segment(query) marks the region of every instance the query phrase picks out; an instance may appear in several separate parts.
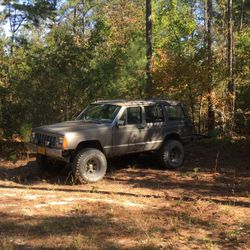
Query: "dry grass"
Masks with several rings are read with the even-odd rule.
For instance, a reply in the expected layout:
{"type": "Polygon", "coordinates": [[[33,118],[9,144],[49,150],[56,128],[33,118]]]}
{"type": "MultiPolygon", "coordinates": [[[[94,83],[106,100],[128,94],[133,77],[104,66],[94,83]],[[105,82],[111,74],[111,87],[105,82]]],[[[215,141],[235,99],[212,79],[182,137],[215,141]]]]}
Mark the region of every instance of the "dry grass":
{"type": "Polygon", "coordinates": [[[136,250],[151,249],[249,249],[250,243],[250,174],[250,161],[249,156],[250,142],[241,142],[229,143],[205,141],[198,144],[192,144],[187,149],[187,157],[184,167],[174,172],[159,168],[154,159],[144,155],[135,161],[133,157],[109,163],[113,169],[102,182],[94,184],[78,185],[71,185],[68,177],[69,173],[67,169],[62,169],[58,174],[40,173],[33,161],[28,164],[24,161],[20,161],[14,164],[7,162],[0,162],[0,249],[120,249],[132,249],[136,250]],[[215,158],[219,151],[219,158],[215,169],[215,158]]]}

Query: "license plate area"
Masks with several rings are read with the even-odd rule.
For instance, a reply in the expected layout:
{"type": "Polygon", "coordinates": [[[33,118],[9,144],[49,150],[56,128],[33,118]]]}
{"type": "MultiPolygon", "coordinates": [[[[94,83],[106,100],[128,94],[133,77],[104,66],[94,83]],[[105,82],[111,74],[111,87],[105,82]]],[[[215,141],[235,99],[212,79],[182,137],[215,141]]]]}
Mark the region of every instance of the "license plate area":
{"type": "Polygon", "coordinates": [[[43,155],[47,154],[46,153],[46,148],[44,147],[38,146],[37,149],[37,153],[43,155]]]}

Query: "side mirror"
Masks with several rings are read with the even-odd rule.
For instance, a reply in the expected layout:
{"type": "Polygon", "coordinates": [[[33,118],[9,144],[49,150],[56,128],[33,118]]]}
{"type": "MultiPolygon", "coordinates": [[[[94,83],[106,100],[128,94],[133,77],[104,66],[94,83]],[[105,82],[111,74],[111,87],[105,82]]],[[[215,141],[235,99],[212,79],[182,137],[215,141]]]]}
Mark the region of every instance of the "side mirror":
{"type": "Polygon", "coordinates": [[[123,120],[118,120],[116,124],[117,127],[124,126],[125,125],[125,121],[123,120]]]}

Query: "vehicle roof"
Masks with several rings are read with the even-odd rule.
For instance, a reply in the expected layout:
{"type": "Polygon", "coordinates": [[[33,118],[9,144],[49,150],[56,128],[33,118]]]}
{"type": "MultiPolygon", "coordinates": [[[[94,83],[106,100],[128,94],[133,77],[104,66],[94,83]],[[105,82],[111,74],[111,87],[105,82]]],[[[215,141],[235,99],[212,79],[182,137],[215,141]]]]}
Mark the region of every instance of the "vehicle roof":
{"type": "Polygon", "coordinates": [[[92,103],[97,104],[111,104],[121,106],[141,105],[145,105],[160,104],[177,105],[181,103],[176,101],[170,100],[158,99],[140,100],[132,100],[116,99],[112,99],[110,100],[98,100],[92,103]]]}

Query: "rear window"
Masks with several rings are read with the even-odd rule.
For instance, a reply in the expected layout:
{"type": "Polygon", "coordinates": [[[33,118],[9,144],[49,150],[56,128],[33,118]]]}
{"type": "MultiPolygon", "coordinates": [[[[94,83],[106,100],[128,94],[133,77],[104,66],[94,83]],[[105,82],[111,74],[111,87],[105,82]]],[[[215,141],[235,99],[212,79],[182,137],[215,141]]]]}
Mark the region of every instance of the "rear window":
{"type": "Polygon", "coordinates": [[[168,120],[184,120],[185,116],[183,110],[183,108],[179,105],[172,106],[168,105],[169,106],[165,106],[166,111],[168,120]]]}
{"type": "Polygon", "coordinates": [[[153,105],[149,106],[146,106],[144,107],[145,111],[146,123],[151,123],[164,122],[164,117],[162,107],[158,105],[153,105]]]}

